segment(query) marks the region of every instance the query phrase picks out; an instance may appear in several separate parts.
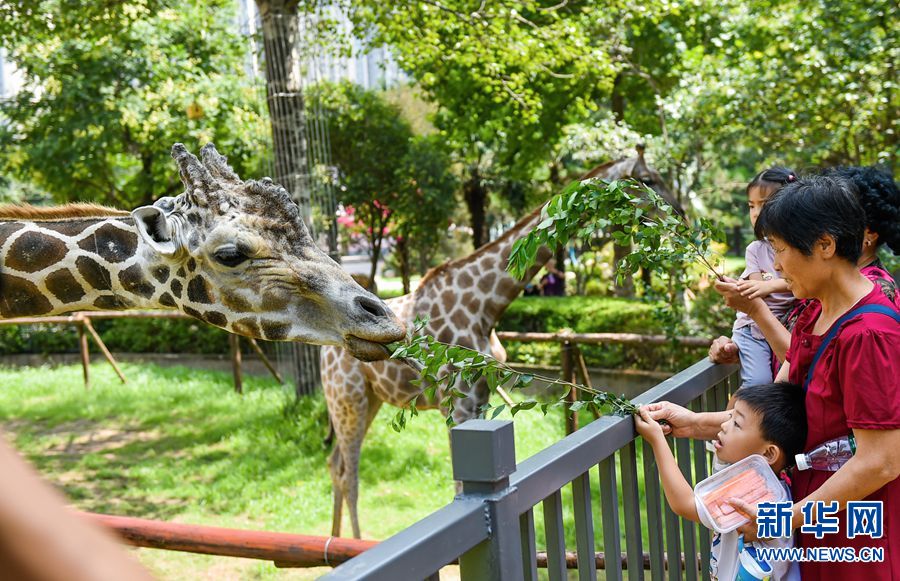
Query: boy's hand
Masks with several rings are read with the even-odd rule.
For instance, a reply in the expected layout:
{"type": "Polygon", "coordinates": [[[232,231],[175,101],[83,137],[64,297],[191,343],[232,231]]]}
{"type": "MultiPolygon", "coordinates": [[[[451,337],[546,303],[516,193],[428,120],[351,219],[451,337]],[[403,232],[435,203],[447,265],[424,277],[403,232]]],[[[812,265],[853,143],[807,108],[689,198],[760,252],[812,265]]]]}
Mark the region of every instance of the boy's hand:
{"type": "Polygon", "coordinates": [[[666,401],[662,401],[642,406],[641,411],[647,410],[650,419],[656,422],[665,421],[667,424],[658,424],[664,435],[672,435],[675,437],[693,437],[695,426],[695,412],[678,405],[666,401]]]}
{"type": "Polygon", "coordinates": [[[736,530],[743,535],[745,542],[753,542],[759,539],[757,534],[758,530],[757,517],[757,506],[749,504],[738,498],[731,498],[726,501],[740,513],[750,519],[750,522],[746,523],[736,530]]]}
{"type": "Polygon", "coordinates": [[[639,410],[639,414],[634,416],[635,426],[638,433],[650,444],[654,445],[665,441],[665,437],[662,426],[655,420],[651,418],[647,406],[642,406],[639,410]]]}
{"type": "Polygon", "coordinates": [[[773,280],[753,280],[747,279],[738,281],[735,286],[742,296],[750,300],[765,297],[775,292],[775,285],[773,280]]]}

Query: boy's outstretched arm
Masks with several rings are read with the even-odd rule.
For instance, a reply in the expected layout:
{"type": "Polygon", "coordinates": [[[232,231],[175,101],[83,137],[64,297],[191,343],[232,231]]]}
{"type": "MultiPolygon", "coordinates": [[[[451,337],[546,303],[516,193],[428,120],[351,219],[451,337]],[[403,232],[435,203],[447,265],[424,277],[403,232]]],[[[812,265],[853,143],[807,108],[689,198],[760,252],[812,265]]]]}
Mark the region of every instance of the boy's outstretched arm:
{"type": "Polygon", "coordinates": [[[665,436],[659,423],[651,418],[646,408],[642,407],[634,419],[637,432],[651,445],[657,464],[666,498],[673,512],[679,516],[695,522],[699,521],[695,500],[694,491],[681,472],[673,454],[666,442],[665,436]]]}

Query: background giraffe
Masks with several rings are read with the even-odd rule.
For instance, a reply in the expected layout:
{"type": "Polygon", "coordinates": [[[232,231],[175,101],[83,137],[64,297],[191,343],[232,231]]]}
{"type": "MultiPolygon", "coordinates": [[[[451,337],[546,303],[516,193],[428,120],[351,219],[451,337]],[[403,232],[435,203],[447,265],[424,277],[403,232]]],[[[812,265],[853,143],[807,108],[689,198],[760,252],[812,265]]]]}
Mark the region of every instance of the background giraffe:
{"type": "MultiPolygon", "coordinates": [[[[402,321],[411,324],[418,315],[430,317],[425,331],[443,342],[460,345],[486,353],[502,351],[502,346],[492,347],[493,328],[507,307],[521,292],[527,282],[552,255],[548,248],[540,249],[537,262],[521,281],[507,274],[506,267],[513,243],[538,224],[540,207],[520,221],[498,239],[481,247],[469,256],[446,263],[431,270],[424,276],[414,292],[388,301],[388,305],[402,321]]],[[[362,444],[369,426],[383,402],[401,407],[420,395],[421,389],[409,383],[418,376],[411,368],[395,360],[361,363],[339,348],[325,347],[321,353],[323,389],[335,438],[329,466],[333,484],[334,505],[332,535],[340,536],[343,500],[347,501],[354,538],[361,537],[357,514],[359,458],[362,444]]],[[[632,177],[645,183],[674,205],[678,206],[658,172],[647,166],[643,156],[643,147],[639,147],[637,156],[606,163],[593,170],[586,176],[613,179],[632,177]]],[[[489,395],[486,381],[482,380],[470,387],[460,380],[455,387],[468,396],[456,402],[452,418],[458,424],[474,417],[489,395]]],[[[419,401],[418,408],[435,407],[433,402],[419,401]]]]}
{"type": "Polygon", "coordinates": [[[241,181],[211,143],[202,148],[202,163],[179,143],[172,148],[186,192],[176,197],[166,197],[130,213],[84,204],[45,209],[22,206],[0,206],[0,317],[54,315],[79,310],[151,308],[177,309],[191,316],[240,335],[269,340],[290,340],[341,346],[354,356],[368,360],[387,357],[383,344],[403,338],[403,326],[380,299],[365,290],[314,244],[298,208],[284,189],[268,179],[241,181]]]}

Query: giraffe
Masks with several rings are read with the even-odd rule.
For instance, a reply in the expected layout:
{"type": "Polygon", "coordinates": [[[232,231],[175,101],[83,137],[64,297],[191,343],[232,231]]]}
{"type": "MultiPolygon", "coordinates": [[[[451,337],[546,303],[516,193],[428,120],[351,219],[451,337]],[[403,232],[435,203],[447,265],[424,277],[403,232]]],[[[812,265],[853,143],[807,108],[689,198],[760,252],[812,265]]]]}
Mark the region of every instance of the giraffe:
{"type": "Polygon", "coordinates": [[[270,179],[241,181],[211,143],[201,149],[202,162],[179,143],[171,149],[186,191],[176,197],[165,197],[130,212],[83,204],[52,208],[0,205],[0,318],[54,315],[78,310],[158,308],[173,309],[236,334],[267,340],[287,340],[340,346],[353,356],[369,361],[389,356],[383,345],[404,337],[403,325],[379,298],[361,288],[332,260],[315,245],[297,207],[285,190],[270,179]]]}
{"type": "MultiPolygon", "coordinates": [[[[507,307],[521,292],[527,282],[552,255],[548,248],[540,248],[537,262],[520,282],[506,272],[509,253],[515,241],[538,224],[541,208],[537,208],[497,239],[483,246],[470,255],[441,265],[427,272],[413,293],[388,300],[388,304],[401,320],[409,324],[420,314],[430,317],[425,331],[441,341],[501,356],[505,361],[505,352],[492,330],[507,307]]],[[[359,363],[340,348],[325,347],[321,353],[322,383],[334,435],[333,450],[328,462],[333,486],[333,536],[340,536],[343,502],[347,502],[354,538],[360,538],[357,510],[359,461],[362,444],[369,426],[383,403],[401,407],[418,396],[417,408],[435,407],[433,403],[422,401],[421,390],[410,382],[418,376],[411,368],[396,360],[359,363]]],[[[638,155],[606,163],[591,171],[587,176],[611,179],[630,177],[643,181],[671,203],[674,199],[657,171],[644,162],[643,147],[638,147],[638,155]]],[[[452,413],[453,421],[458,424],[473,418],[489,396],[486,382],[482,380],[470,387],[460,380],[455,387],[468,396],[458,401],[452,413]]]]}

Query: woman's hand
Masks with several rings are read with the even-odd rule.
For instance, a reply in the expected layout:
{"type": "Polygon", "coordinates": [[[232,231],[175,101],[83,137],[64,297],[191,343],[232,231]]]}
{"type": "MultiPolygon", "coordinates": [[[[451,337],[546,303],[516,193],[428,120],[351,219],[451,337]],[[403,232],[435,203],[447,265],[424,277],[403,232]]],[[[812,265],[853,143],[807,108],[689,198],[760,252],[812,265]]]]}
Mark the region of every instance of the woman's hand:
{"type": "Polygon", "coordinates": [[[663,427],[656,420],[652,419],[648,410],[648,406],[642,406],[639,410],[638,414],[633,416],[637,432],[649,443],[654,447],[665,442],[665,437],[663,427]]]}
{"type": "Polygon", "coordinates": [[[695,412],[678,405],[665,401],[648,404],[641,409],[646,410],[650,418],[656,422],[665,422],[665,424],[660,425],[662,433],[666,435],[670,434],[676,437],[692,437],[695,432],[695,412]]]}
{"type": "Polygon", "coordinates": [[[729,337],[720,336],[714,340],[710,346],[708,353],[709,358],[713,363],[726,364],[730,364],[739,363],[739,355],[737,346],[729,337]]]}
{"type": "Polygon", "coordinates": [[[765,297],[775,292],[775,284],[770,280],[755,280],[746,279],[737,281],[735,285],[739,293],[744,297],[751,300],[765,297]]]}
{"type": "Polygon", "coordinates": [[[723,281],[716,281],[714,285],[715,290],[724,298],[727,306],[736,310],[744,312],[753,317],[755,311],[760,308],[767,308],[763,300],[760,298],[751,299],[742,295],[738,287],[739,282],[733,279],[727,278],[723,281]]]}
{"type": "Polygon", "coordinates": [[[736,530],[744,536],[744,542],[753,542],[758,540],[757,531],[758,533],[757,516],[757,507],[749,504],[738,498],[731,498],[726,501],[743,515],[750,519],[750,522],[746,523],[736,530]]]}

